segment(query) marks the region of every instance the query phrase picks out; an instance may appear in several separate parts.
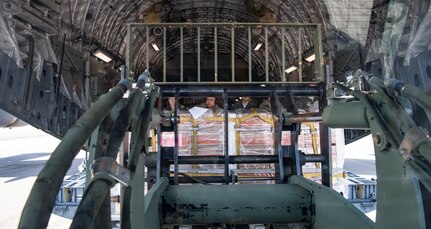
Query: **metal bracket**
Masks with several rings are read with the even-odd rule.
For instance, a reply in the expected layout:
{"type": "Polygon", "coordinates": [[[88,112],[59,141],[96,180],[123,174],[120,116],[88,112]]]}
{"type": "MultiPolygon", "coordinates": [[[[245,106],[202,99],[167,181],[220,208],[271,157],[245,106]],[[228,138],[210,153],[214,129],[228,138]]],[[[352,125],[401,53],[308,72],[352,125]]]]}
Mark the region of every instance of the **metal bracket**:
{"type": "Polygon", "coordinates": [[[431,140],[428,137],[427,131],[420,127],[414,127],[407,131],[407,132],[403,140],[400,145],[399,149],[405,160],[408,160],[415,149],[416,149],[421,145],[431,140]]]}
{"type": "Polygon", "coordinates": [[[101,179],[103,179],[111,181],[111,186],[113,186],[118,182],[126,186],[129,186],[130,180],[130,171],[127,169],[118,164],[114,159],[107,157],[102,157],[94,161],[92,168],[92,180],[101,179]]]}

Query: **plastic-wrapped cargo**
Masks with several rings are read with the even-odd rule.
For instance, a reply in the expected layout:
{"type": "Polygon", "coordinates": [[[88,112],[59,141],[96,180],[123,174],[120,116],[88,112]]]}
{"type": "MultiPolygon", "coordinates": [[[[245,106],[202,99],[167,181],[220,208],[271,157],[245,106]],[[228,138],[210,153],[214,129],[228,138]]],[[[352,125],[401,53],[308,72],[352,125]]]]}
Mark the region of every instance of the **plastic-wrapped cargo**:
{"type": "MultiPolygon", "coordinates": [[[[274,120],[272,114],[264,110],[239,110],[235,113],[229,113],[228,123],[229,127],[229,155],[269,155],[274,154],[274,131],[273,133],[274,120]]],[[[223,112],[214,113],[210,110],[196,117],[189,113],[181,113],[178,125],[178,142],[179,156],[223,156],[226,148],[225,146],[224,119],[223,112]]],[[[230,167],[237,175],[246,177],[274,176],[275,166],[272,164],[242,164],[235,167],[230,167]]],[[[206,174],[224,174],[224,165],[179,165],[180,172],[206,174]]],[[[169,147],[175,146],[174,136],[174,132],[164,132],[162,136],[162,146],[169,147]]]]}
{"type": "MultiPolygon", "coordinates": [[[[236,137],[235,138],[235,155],[274,155],[274,119],[272,114],[268,111],[258,109],[260,110],[237,110],[235,118],[235,124],[234,128],[236,137]]],[[[239,164],[237,167],[237,174],[241,177],[275,177],[275,168],[274,164],[239,164]]]]}
{"type": "MultiPolygon", "coordinates": [[[[224,118],[222,112],[213,113],[211,110],[207,110],[207,112],[195,117],[189,112],[182,113],[179,115],[180,119],[177,125],[178,131],[178,142],[179,156],[220,156],[224,155],[225,142],[224,139],[224,118]]],[[[219,173],[223,174],[223,165],[210,165],[207,164],[203,165],[180,165],[179,168],[181,172],[190,173],[198,173],[202,174],[209,173],[219,173]]],[[[162,146],[169,147],[174,147],[175,143],[174,132],[164,132],[162,136],[162,146]]]]}
{"type": "MultiPolygon", "coordinates": [[[[307,122],[301,124],[301,133],[298,137],[298,149],[307,154],[320,154],[320,136],[319,131],[320,131],[318,122],[307,122]]],[[[342,177],[343,175],[344,155],[341,149],[345,142],[340,142],[340,140],[344,140],[344,136],[342,136],[342,130],[341,133],[335,129],[331,129],[330,133],[331,135],[331,144],[332,166],[332,173],[333,177],[342,177]]],[[[319,182],[321,181],[321,170],[320,163],[306,163],[303,167],[302,165],[303,175],[307,178],[319,182]]],[[[290,144],[290,141],[286,140],[286,137],[284,137],[282,143],[286,144],[286,143],[290,144]]]]}
{"type": "MultiPolygon", "coordinates": [[[[319,127],[319,123],[309,122],[311,123],[303,123],[301,126],[301,133],[298,137],[298,150],[300,150],[306,154],[320,154],[320,144],[319,127]]],[[[307,163],[302,167],[304,176],[308,178],[316,181],[320,181],[321,172],[321,168],[319,163],[307,163]]]]}
{"type": "MultiPolygon", "coordinates": [[[[257,110],[238,110],[234,113],[229,113],[228,123],[229,137],[229,155],[272,155],[275,153],[274,148],[274,116],[269,112],[265,110],[257,110]]],[[[184,113],[180,114],[180,121],[178,124],[178,143],[180,156],[223,156],[226,148],[224,138],[224,118],[222,113],[214,114],[210,111],[194,119],[190,113],[184,113]]],[[[301,124],[301,133],[298,137],[298,149],[307,154],[320,154],[319,122],[314,123],[310,122],[301,124]]],[[[239,177],[275,177],[275,164],[238,164],[229,166],[239,177]]],[[[342,176],[343,172],[343,153],[337,151],[337,147],[342,145],[338,141],[342,136],[337,137],[336,131],[331,131],[333,176],[342,176]]],[[[224,174],[224,164],[219,165],[180,165],[179,167],[181,172],[199,174],[224,174]]],[[[321,175],[320,163],[307,163],[302,167],[304,176],[320,183],[321,175]]],[[[164,132],[162,140],[162,146],[175,146],[174,136],[173,132],[164,132]]],[[[282,136],[282,145],[290,145],[290,132],[284,132],[282,136]]]]}

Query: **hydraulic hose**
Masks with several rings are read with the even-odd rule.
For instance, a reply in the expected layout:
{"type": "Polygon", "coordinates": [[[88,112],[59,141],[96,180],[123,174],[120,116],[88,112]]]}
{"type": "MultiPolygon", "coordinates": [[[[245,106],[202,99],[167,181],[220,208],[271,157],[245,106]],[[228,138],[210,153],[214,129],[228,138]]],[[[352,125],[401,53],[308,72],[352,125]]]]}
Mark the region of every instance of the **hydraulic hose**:
{"type": "Polygon", "coordinates": [[[403,95],[417,102],[421,107],[429,112],[430,110],[431,112],[431,96],[427,94],[421,89],[414,86],[413,85],[405,84],[402,82],[397,80],[391,79],[389,82],[389,87],[390,87],[402,95],[403,95]]]}
{"type": "MultiPolygon", "coordinates": [[[[90,184],[86,191],[74,217],[72,224],[70,228],[81,228],[104,227],[101,225],[107,225],[111,222],[105,219],[110,219],[110,202],[108,197],[110,192],[110,188],[112,184],[110,180],[100,179],[95,179],[90,184]],[[97,225],[94,224],[98,221],[97,225]]],[[[115,121],[109,137],[109,142],[106,151],[103,156],[111,158],[115,160],[119,148],[124,138],[125,133],[130,125],[133,111],[141,109],[135,105],[142,99],[145,84],[148,79],[148,71],[146,74],[142,74],[139,78],[137,84],[137,88],[130,93],[127,103],[120,111],[118,117],[115,121]]],[[[150,116],[150,114],[144,112],[143,116],[150,116]]]]}
{"type": "MultiPolygon", "coordinates": [[[[135,179],[135,174],[139,159],[146,141],[146,136],[148,136],[149,125],[154,104],[159,92],[157,87],[154,87],[149,76],[149,74],[146,70],[139,78],[145,79],[145,85],[141,85],[150,88],[149,93],[141,98],[136,105],[137,109],[133,110],[131,125],[131,141],[130,139],[131,148],[129,152],[128,164],[127,165],[131,175],[131,181],[135,179]]],[[[129,185],[128,187],[123,187],[122,191],[121,208],[121,228],[127,229],[131,228],[131,223],[134,205],[132,201],[135,192],[139,192],[140,189],[135,186],[133,190],[129,185]]],[[[142,179],[142,174],[137,173],[138,179],[142,179]]],[[[140,87],[139,80],[137,86],[140,87]]],[[[135,211],[136,216],[138,215],[135,211]]]]}
{"type": "Polygon", "coordinates": [[[39,174],[37,178],[26,203],[20,219],[19,228],[46,228],[55,203],[56,196],[60,188],[65,175],[67,171],[70,167],[75,157],[94,130],[114,106],[123,96],[128,89],[130,83],[126,80],[122,80],[119,84],[106,94],[101,96],[76,122],[68,131],[47,162],[39,174]]]}
{"type": "MultiPolygon", "coordinates": [[[[76,212],[70,228],[90,228],[94,220],[99,221],[99,223],[95,226],[103,227],[100,225],[110,223],[110,220],[107,221],[103,219],[110,219],[110,214],[106,215],[109,211],[110,203],[110,198],[107,198],[110,192],[111,183],[103,179],[96,179],[91,182],[84,195],[76,212]],[[106,201],[108,202],[107,209],[103,209],[104,203],[106,206],[106,201]]],[[[109,157],[115,159],[119,148],[123,140],[126,131],[130,124],[131,118],[131,113],[135,99],[139,99],[139,93],[143,93],[139,90],[133,90],[125,107],[120,110],[118,118],[116,119],[110,135],[109,141],[106,152],[104,154],[105,157],[109,157]]]]}

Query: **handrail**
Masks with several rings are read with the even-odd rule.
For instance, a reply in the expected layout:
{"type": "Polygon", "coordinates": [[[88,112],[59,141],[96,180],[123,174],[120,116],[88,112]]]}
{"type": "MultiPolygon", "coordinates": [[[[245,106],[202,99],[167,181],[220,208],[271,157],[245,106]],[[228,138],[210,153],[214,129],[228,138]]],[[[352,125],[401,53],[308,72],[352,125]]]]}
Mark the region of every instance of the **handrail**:
{"type": "Polygon", "coordinates": [[[133,70],[149,69],[155,75],[159,75],[159,82],[190,83],[196,82],[200,83],[209,82],[203,78],[201,72],[202,66],[201,61],[204,54],[202,42],[205,38],[209,38],[212,47],[210,52],[213,56],[214,76],[210,77],[213,83],[229,82],[233,83],[240,82],[236,78],[244,76],[246,82],[260,82],[264,83],[279,82],[302,82],[305,77],[303,76],[304,60],[307,56],[314,54],[314,76],[309,75],[313,82],[324,82],[322,38],[321,23],[316,23],[128,23],[127,28],[127,43],[126,54],[127,76],[131,79],[133,70]],[[178,80],[168,80],[166,68],[168,59],[168,50],[172,51],[173,47],[179,47],[175,51],[179,56],[180,62],[178,80]],[[230,62],[229,72],[222,77],[223,72],[219,71],[223,48],[227,50],[230,62]],[[185,54],[193,54],[198,61],[195,73],[185,72],[186,63],[185,54]],[[242,57],[247,64],[248,78],[236,71],[237,57],[242,57]],[[145,38],[138,50],[133,45],[134,29],[139,31],[145,38]],[[315,31],[315,39],[308,40],[300,39],[303,29],[315,31]],[[293,50],[286,41],[293,34],[297,34],[291,39],[295,39],[298,50],[293,50]],[[160,65],[160,69],[150,69],[150,62],[156,60],[160,65]],[[141,66],[133,66],[131,62],[136,59],[142,59],[141,66]],[[196,44],[191,52],[186,50],[185,44],[196,44]],[[153,28],[161,28],[157,34],[149,33],[153,28]],[[166,36],[173,31],[178,34],[174,36],[166,36]],[[255,33],[253,28],[261,29],[260,33],[255,33]],[[257,71],[252,65],[260,66],[257,71]],[[260,79],[254,79],[253,75],[260,77],[260,79]],[[193,30],[191,35],[189,29],[193,30]],[[202,30],[207,29],[208,33],[202,30]]]}

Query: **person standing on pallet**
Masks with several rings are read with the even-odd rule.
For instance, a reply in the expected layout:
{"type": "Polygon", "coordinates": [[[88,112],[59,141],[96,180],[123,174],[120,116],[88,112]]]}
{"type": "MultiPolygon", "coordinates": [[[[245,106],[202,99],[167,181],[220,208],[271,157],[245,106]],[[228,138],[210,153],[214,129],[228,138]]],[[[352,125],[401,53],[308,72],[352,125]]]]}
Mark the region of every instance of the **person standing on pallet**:
{"type": "MultiPolygon", "coordinates": [[[[167,104],[164,109],[166,111],[171,111],[169,112],[174,113],[175,109],[175,101],[176,101],[175,97],[168,97],[167,104]]],[[[179,104],[179,109],[182,110],[185,108],[182,104],[179,104]]]]}
{"type": "Polygon", "coordinates": [[[263,99],[262,103],[260,104],[258,108],[261,109],[270,110],[271,108],[271,106],[270,97],[265,98],[267,99],[263,99]]]}
{"type": "Polygon", "coordinates": [[[218,105],[216,103],[216,97],[206,97],[205,103],[200,104],[200,107],[205,108],[212,110],[213,114],[216,115],[217,115],[222,112],[222,111],[218,105]]]}
{"type": "Polygon", "coordinates": [[[236,102],[235,102],[233,106],[233,109],[242,109],[249,110],[255,108],[257,108],[257,106],[253,101],[252,102],[250,97],[241,97],[243,98],[236,102]]]}

